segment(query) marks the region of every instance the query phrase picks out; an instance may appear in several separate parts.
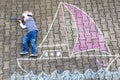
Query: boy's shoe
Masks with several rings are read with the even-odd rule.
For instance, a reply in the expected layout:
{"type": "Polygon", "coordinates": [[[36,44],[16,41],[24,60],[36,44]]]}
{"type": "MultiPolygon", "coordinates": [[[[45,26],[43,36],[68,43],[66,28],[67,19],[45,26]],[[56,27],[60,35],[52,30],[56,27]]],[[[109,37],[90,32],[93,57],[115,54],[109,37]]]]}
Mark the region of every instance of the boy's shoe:
{"type": "Polygon", "coordinates": [[[30,57],[37,57],[37,54],[31,54],[30,57]]]}
{"type": "Polygon", "coordinates": [[[29,52],[20,52],[21,55],[24,55],[28,53],[29,52]]]}

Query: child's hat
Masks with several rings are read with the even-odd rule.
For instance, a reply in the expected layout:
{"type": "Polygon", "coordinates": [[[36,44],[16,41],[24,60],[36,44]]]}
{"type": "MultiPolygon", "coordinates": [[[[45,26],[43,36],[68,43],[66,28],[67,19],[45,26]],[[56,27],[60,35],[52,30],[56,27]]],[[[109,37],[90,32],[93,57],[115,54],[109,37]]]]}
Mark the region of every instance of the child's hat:
{"type": "Polygon", "coordinates": [[[28,13],[29,16],[33,16],[33,13],[31,12],[28,13]]]}
{"type": "Polygon", "coordinates": [[[23,18],[24,17],[28,15],[26,13],[22,13],[23,18]]]}
{"type": "Polygon", "coordinates": [[[24,11],[22,15],[23,17],[28,16],[33,16],[32,12],[28,11],[25,11],[25,13],[24,11]]]}

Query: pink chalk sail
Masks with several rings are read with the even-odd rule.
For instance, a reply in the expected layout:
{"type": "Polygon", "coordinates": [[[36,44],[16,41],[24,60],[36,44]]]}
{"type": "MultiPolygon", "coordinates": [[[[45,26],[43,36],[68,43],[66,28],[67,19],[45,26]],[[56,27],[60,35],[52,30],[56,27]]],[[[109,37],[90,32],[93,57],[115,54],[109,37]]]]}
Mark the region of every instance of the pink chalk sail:
{"type": "Polygon", "coordinates": [[[74,20],[75,18],[76,25],[78,29],[78,39],[74,47],[73,52],[76,53],[82,51],[92,50],[95,49],[106,52],[110,52],[109,51],[106,45],[102,35],[98,30],[95,24],[91,18],[78,8],[70,4],[65,3],[64,5],[70,12],[73,16],[74,20]]]}

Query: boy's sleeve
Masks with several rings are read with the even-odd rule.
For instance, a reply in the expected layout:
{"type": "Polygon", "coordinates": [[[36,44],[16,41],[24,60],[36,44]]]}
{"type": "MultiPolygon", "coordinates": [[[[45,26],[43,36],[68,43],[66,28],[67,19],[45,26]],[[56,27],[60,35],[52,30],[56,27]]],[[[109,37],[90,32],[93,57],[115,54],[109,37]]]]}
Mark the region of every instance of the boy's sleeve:
{"type": "Polygon", "coordinates": [[[24,23],[20,23],[20,25],[23,29],[27,27],[24,25],[22,24],[24,23]]]}

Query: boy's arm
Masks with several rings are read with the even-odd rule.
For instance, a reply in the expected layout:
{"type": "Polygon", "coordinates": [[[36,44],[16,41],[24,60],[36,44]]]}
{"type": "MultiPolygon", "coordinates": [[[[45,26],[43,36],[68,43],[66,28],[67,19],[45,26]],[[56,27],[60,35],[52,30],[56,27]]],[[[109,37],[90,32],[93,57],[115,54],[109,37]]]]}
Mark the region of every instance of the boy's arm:
{"type": "Polygon", "coordinates": [[[21,20],[19,20],[20,25],[23,29],[27,27],[24,25],[23,24],[21,20]]]}

